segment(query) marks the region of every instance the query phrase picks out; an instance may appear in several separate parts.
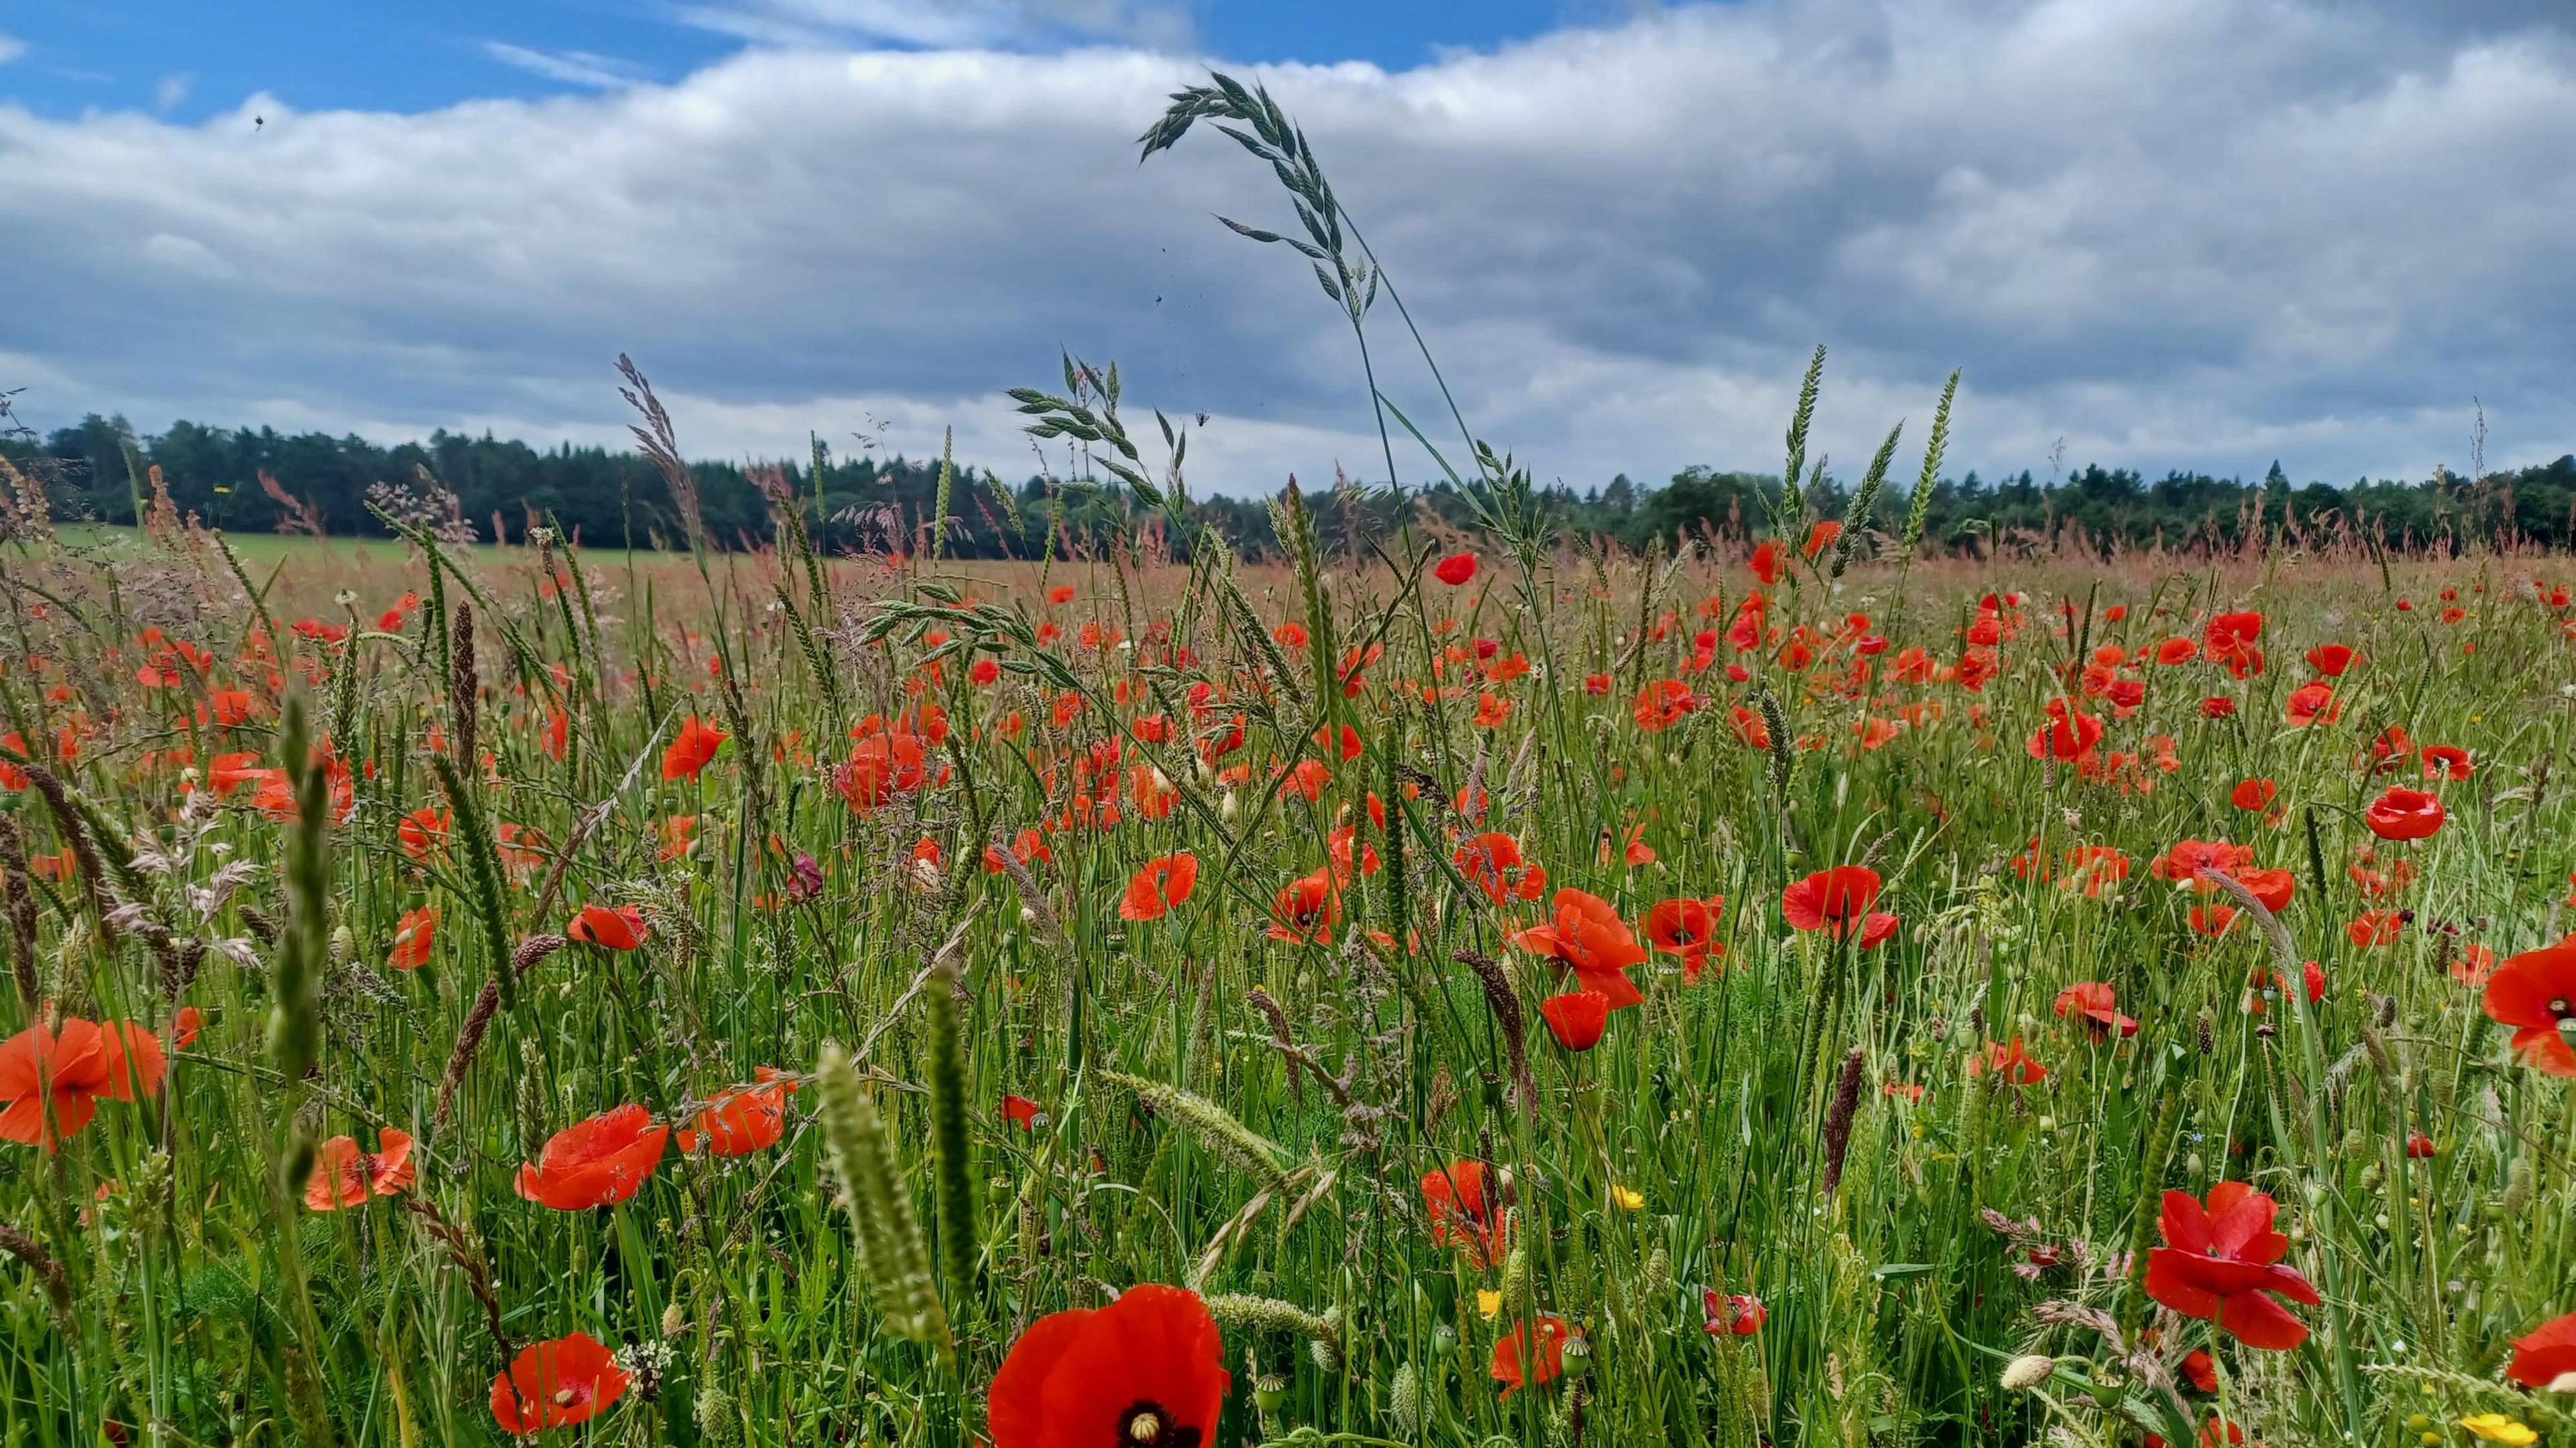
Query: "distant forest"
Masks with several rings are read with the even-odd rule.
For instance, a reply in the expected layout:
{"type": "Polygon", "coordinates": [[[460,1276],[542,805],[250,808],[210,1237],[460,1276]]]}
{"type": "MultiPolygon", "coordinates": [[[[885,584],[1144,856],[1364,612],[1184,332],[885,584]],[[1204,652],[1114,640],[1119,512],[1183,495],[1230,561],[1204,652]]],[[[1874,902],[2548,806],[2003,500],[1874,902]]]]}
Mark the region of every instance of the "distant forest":
{"type": "MultiPolygon", "coordinates": [[[[371,487],[411,488],[424,472],[457,499],[457,512],[482,541],[517,541],[549,515],[588,547],[657,547],[680,537],[667,485],[649,460],[636,453],[566,446],[544,451],[516,441],[439,432],[387,448],[359,438],[177,423],[159,435],[139,435],[121,418],[88,417],[77,427],[0,437],[0,453],[43,488],[55,519],[132,523],[156,467],[175,506],[212,526],[249,533],[292,528],[290,498],[332,535],[386,532],[366,506],[371,487]]],[[[2427,480],[2292,484],[2278,463],[2256,482],[2176,472],[2157,478],[2095,464],[2048,481],[2024,472],[1989,480],[1972,471],[1936,484],[1926,524],[1926,545],[1945,550],[2162,548],[2184,551],[2241,546],[2249,531],[2311,543],[2373,536],[2392,550],[2456,549],[2472,542],[2564,547],[2576,542],[2576,454],[2475,479],[2445,472],[2427,480]]],[[[1597,487],[1551,486],[1544,502],[1566,529],[1641,549],[1652,537],[1755,534],[1780,486],[1777,475],[1692,468],[1655,487],[1618,476],[1597,487]]],[[[962,464],[952,480],[948,554],[963,557],[1027,557],[1129,529],[1136,505],[1122,490],[1033,478],[1014,484],[962,464]]],[[[777,473],[832,551],[924,548],[935,509],[938,460],[827,458],[818,484],[810,459],[780,463],[777,473]]],[[[750,470],[728,462],[693,465],[710,540],[731,549],[766,544],[772,527],[768,502],[750,470]]],[[[1389,530],[1402,508],[1423,509],[1461,532],[1471,528],[1466,501],[1445,483],[1398,498],[1383,489],[1350,491],[1327,506],[1328,532],[1356,539],[1389,530]]],[[[1276,551],[1263,500],[1201,497],[1196,510],[1250,558],[1276,551]]],[[[1809,492],[1809,516],[1841,517],[1848,503],[1848,482],[1827,475],[1809,492]]],[[[1910,502],[1893,486],[1873,522],[1892,532],[1910,502]]]]}

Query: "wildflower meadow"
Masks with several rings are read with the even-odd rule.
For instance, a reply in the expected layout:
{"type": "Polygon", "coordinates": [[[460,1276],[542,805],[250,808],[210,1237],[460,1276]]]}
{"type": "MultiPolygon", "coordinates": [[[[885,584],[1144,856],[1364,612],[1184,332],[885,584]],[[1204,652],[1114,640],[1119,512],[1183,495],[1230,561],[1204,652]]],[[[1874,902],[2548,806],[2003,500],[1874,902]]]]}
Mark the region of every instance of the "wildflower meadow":
{"type": "Polygon", "coordinates": [[[1524,467],[1463,417],[1404,414],[1376,379],[1435,357],[1287,114],[1226,77],[1176,96],[1141,148],[1235,145],[1285,188],[1278,229],[1228,222],[1345,315],[1388,475],[1443,483],[1473,504],[1464,529],[1356,483],[1285,493],[1271,518],[1283,559],[1241,559],[1192,507],[1186,426],[1131,401],[1119,370],[1068,358],[1015,399],[1037,437],[1081,459],[1041,554],[998,563],[948,555],[951,492],[870,552],[819,548],[803,467],[760,469],[773,541],[745,548],[705,530],[676,418],[631,364],[625,387],[674,505],[662,549],[604,546],[542,523],[511,549],[454,542],[433,475],[377,498],[404,546],[350,563],[317,542],[258,561],[137,483],[148,519],[132,535],[73,537],[16,469],[0,563],[0,884],[9,934],[0,1081],[0,1444],[861,1444],[1071,1448],[1327,1446],[2576,1443],[2576,876],[2565,774],[2576,685],[2576,569],[2503,538],[2392,541],[2361,520],[2256,516],[2226,549],[1937,548],[1922,533],[1956,398],[1936,384],[1833,518],[1807,506],[1810,422],[1834,395],[1819,351],[1763,511],[1632,550],[1556,525],[1524,467]]]}

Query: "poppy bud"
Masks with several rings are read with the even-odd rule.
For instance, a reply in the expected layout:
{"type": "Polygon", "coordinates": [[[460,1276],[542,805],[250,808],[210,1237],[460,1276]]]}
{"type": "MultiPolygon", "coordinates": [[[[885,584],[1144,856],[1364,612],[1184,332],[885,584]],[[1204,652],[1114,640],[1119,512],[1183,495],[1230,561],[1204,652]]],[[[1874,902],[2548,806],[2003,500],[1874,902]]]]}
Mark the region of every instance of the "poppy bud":
{"type": "Polygon", "coordinates": [[[1568,1337],[1563,1344],[1561,1351],[1563,1377],[1570,1380],[1584,1376],[1589,1370],[1591,1353],[1587,1337],[1577,1334],[1568,1337]]]}
{"type": "Polygon", "coordinates": [[[1254,1392],[1256,1407],[1265,1417],[1278,1413],[1285,1405],[1287,1384],[1285,1379],[1275,1374],[1264,1374],[1255,1379],[1254,1392]]]}

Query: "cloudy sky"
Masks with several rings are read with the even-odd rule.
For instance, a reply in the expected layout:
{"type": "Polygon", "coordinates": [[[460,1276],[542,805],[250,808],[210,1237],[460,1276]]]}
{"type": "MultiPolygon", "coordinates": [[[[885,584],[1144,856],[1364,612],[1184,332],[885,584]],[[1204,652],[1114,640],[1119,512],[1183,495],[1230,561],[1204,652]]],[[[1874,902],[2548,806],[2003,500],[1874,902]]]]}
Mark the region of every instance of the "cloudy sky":
{"type": "MultiPolygon", "coordinates": [[[[119,410],[150,431],[178,418],[406,438],[443,426],[549,441],[620,438],[613,358],[630,351],[663,391],[690,451],[728,457],[801,454],[808,431],[919,455],[953,423],[962,454],[1016,476],[1036,466],[999,389],[1053,378],[1059,348],[1122,364],[1130,407],[1210,416],[1190,455],[1199,489],[1267,492],[1287,474],[1383,473],[1351,333],[1295,256],[1230,236],[1211,217],[1292,225],[1269,177],[1212,132],[1140,167],[1133,142],[1169,93],[1215,65],[1262,80],[1302,123],[1481,435],[1578,487],[1692,465],[1772,468],[1805,351],[1832,347],[1821,433],[1848,472],[1900,416],[1919,434],[1946,372],[1965,369],[1952,467],[2050,472],[2053,459],[2345,480],[2466,465],[2474,397],[2486,409],[2492,463],[2540,462],[2576,447],[2576,30],[2548,0],[1767,0],[1711,5],[1370,0],[515,0],[210,7],[184,0],[16,0],[0,16],[0,383],[38,427],[119,410]]],[[[1384,389],[1427,424],[1438,395],[1383,300],[1372,331],[1384,389]]]]}

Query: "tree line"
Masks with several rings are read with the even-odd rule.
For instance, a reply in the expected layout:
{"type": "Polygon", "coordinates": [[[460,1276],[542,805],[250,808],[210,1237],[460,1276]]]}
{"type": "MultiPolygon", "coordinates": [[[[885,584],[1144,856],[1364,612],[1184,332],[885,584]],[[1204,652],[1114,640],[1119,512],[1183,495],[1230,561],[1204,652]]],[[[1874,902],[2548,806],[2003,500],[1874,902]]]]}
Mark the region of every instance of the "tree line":
{"type": "MultiPolygon", "coordinates": [[[[591,548],[674,546],[683,535],[667,482],[641,453],[448,433],[386,447],[359,437],[176,423],[160,434],[140,435],[123,419],[94,415],[48,434],[0,433],[0,450],[43,495],[53,518],[131,524],[152,501],[155,476],[178,512],[227,530],[386,534],[369,498],[432,497],[481,541],[523,542],[528,528],[549,522],[591,548]]],[[[2439,470],[2431,479],[2292,484],[2278,462],[2257,482],[2175,471],[2151,480],[2135,470],[2092,466],[2042,481],[2026,471],[1990,480],[1973,471],[1935,483],[1924,516],[1924,546],[1936,551],[2235,549],[2249,541],[2349,542],[2408,552],[2497,543],[2553,547],[2576,545],[2576,454],[2475,479],[2439,470]]],[[[773,497],[790,498],[829,551],[913,551],[928,548],[944,470],[939,460],[834,456],[818,446],[811,457],[770,465],[692,464],[707,537],[720,548],[762,547],[771,537],[773,497]]],[[[1035,476],[1011,483],[982,468],[950,469],[945,553],[966,558],[1038,557],[1156,531],[1153,520],[1116,481],[1074,482],[1035,476]]],[[[1540,503],[1563,530],[1631,547],[1762,533],[1781,500],[1777,475],[1693,467],[1654,487],[1620,477],[1583,490],[1561,483],[1540,490],[1540,503]]],[[[1446,481],[1422,490],[1343,487],[1314,500],[1331,540],[1356,546],[1390,531],[1406,510],[1463,533],[1474,528],[1467,500],[1446,481]]],[[[1267,500],[1206,496],[1192,507],[1248,558],[1277,553],[1267,500]]],[[[1828,474],[1808,489],[1806,517],[1842,518],[1851,503],[1846,483],[1828,474]]],[[[1912,500],[1891,488],[1870,523],[1892,533],[1904,527],[1912,500]]]]}

